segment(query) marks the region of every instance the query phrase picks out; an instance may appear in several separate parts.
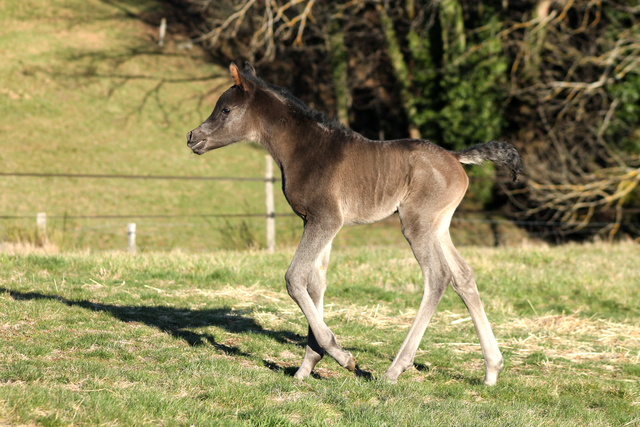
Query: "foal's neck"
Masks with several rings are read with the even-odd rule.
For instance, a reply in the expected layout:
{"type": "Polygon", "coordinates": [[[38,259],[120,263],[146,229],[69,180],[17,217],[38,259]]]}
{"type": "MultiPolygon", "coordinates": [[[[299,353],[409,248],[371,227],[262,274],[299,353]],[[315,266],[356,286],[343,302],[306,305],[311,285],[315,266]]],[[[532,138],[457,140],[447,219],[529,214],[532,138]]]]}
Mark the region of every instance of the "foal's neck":
{"type": "Polygon", "coordinates": [[[334,137],[332,130],[322,123],[307,117],[295,117],[288,115],[286,111],[266,111],[261,118],[261,128],[258,134],[258,140],[266,149],[283,172],[292,167],[305,167],[300,164],[305,156],[301,154],[317,149],[321,146],[327,145],[334,137]]]}

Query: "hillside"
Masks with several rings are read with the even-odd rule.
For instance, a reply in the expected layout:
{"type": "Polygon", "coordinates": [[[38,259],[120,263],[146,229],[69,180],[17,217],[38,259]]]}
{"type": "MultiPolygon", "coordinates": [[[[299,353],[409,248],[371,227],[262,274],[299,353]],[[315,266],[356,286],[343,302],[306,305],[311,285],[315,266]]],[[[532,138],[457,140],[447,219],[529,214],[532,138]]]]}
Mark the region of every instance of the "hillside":
{"type": "MultiPolygon", "coordinates": [[[[220,92],[230,84],[221,67],[210,64],[197,49],[180,49],[170,35],[163,49],[156,46],[157,31],[133,15],[151,16],[163,13],[155,2],[134,6],[132,1],[125,6],[94,0],[87,1],[43,2],[34,0],[1,4],[0,50],[5,60],[0,63],[0,125],[1,131],[0,172],[205,176],[241,176],[260,177],[264,168],[264,152],[248,144],[205,157],[196,157],[185,146],[185,134],[206,117],[220,92]]],[[[32,233],[36,212],[47,212],[49,233],[58,245],[105,248],[126,246],[125,231],[127,222],[138,222],[138,244],[142,247],[168,248],[173,247],[208,248],[221,246],[215,239],[219,225],[191,217],[204,214],[263,212],[262,184],[201,181],[46,178],[0,177],[0,216],[28,216],[22,220],[6,219],[0,222],[6,238],[32,233]],[[167,218],[59,218],[65,216],[147,215],[186,215],[167,218]]]]}
{"type": "MultiPolygon", "coordinates": [[[[219,94],[231,84],[226,65],[214,65],[196,47],[184,48],[185,40],[170,29],[164,48],[157,47],[157,28],[146,22],[157,22],[164,12],[159,2],[110,2],[95,0],[66,0],[62,2],[28,0],[20,2],[3,2],[0,6],[0,103],[0,173],[52,173],[63,174],[263,177],[265,151],[257,145],[243,144],[197,157],[186,148],[185,134],[206,119],[219,94]]],[[[35,232],[36,212],[46,212],[48,240],[56,248],[126,249],[126,223],[137,222],[137,245],[143,249],[181,249],[197,250],[264,245],[263,218],[218,218],[205,215],[264,213],[263,186],[261,182],[182,180],[143,180],[51,177],[21,177],[1,175],[0,180],[0,240],[39,242],[35,232]]],[[[396,217],[383,224],[344,230],[336,241],[336,247],[344,244],[405,245],[396,217]]],[[[278,218],[278,245],[294,245],[300,236],[301,224],[296,217],[278,218]]],[[[486,223],[478,233],[478,224],[471,224],[475,233],[460,232],[461,240],[473,243],[492,243],[491,231],[486,223]]],[[[277,191],[276,212],[290,212],[281,192],[277,191]]]]}

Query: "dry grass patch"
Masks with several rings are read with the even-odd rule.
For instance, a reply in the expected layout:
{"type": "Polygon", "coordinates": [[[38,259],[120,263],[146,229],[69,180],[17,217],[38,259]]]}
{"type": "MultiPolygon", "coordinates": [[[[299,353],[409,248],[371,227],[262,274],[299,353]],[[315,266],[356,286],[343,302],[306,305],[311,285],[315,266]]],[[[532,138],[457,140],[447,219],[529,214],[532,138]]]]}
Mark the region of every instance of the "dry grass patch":
{"type": "Polygon", "coordinates": [[[44,255],[52,255],[60,253],[59,247],[52,242],[48,241],[37,244],[24,240],[20,240],[18,241],[0,241],[0,253],[5,253],[11,255],[25,255],[29,254],[44,255]]]}
{"type": "Polygon", "coordinates": [[[578,313],[567,315],[551,315],[534,318],[520,318],[512,320],[500,326],[500,330],[508,334],[521,335],[525,333],[530,334],[525,338],[513,338],[504,342],[505,347],[513,348],[517,355],[524,357],[539,351],[549,358],[562,358],[573,362],[592,361],[602,361],[614,363],[640,363],[640,326],[595,318],[581,318],[578,313]]]}
{"type": "Polygon", "coordinates": [[[201,292],[214,298],[223,297],[231,298],[237,301],[239,306],[245,306],[268,301],[272,303],[275,302],[277,303],[290,298],[285,292],[277,292],[266,289],[257,283],[249,287],[245,286],[234,286],[228,285],[222,289],[214,291],[208,291],[196,290],[201,292]]]}
{"type": "Polygon", "coordinates": [[[361,306],[362,305],[351,304],[343,306],[332,303],[325,305],[324,315],[325,319],[337,319],[344,318],[348,322],[354,321],[359,324],[381,328],[391,328],[389,327],[404,329],[409,328],[417,312],[415,309],[408,309],[392,315],[392,310],[385,305],[378,304],[361,306]]]}
{"type": "Polygon", "coordinates": [[[230,299],[236,301],[235,307],[245,307],[266,302],[275,303],[286,301],[290,297],[284,292],[278,292],[272,291],[261,286],[259,282],[251,286],[233,285],[227,284],[223,289],[202,289],[196,288],[186,289],[182,289],[172,292],[170,296],[179,297],[203,296],[209,299],[215,300],[221,298],[230,299]]]}

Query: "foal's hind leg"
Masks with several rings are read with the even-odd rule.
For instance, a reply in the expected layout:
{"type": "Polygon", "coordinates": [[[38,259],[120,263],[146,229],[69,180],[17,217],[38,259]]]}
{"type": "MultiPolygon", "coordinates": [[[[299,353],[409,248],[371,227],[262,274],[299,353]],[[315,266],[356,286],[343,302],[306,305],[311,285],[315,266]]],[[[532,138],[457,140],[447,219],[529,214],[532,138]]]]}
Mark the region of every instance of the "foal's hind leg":
{"type": "Polygon", "coordinates": [[[418,311],[407,336],[404,341],[391,365],[385,373],[384,378],[389,381],[395,382],[400,374],[412,367],[416,352],[430,320],[447,288],[451,275],[433,225],[424,225],[420,216],[410,216],[400,211],[404,234],[411,246],[415,256],[422,269],[424,281],[424,293],[418,311]]]}
{"type": "Polygon", "coordinates": [[[473,271],[460,255],[452,243],[448,230],[440,236],[442,247],[453,275],[452,285],[467,307],[470,314],[480,341],[481,346],[486,367],[486,373],[484,381],[485,385],[495,385],[499,373],[503,367],[503,359],[497,343],[486,315],[477,288],[473,271]]]}
{"type": "MultiPolygon", "coordinates": [[[[326,276],[331,248],[331,243],[325,249],[317,262],[319,269],[315,270],[313,274],[309,277],[309,281],[307,289],[321,319],[323,316],[323,299],[326,288],[326,276]]],[[[309,376],[318,362],[321,360],[325,353],[325,350],[321,348],[316,339],[310,326],[309,328],[308,335],[308,342],[305,351],[304,359],[300,367],[295,374],[294,377],[298,379],[303,379],[309,376]]]]}

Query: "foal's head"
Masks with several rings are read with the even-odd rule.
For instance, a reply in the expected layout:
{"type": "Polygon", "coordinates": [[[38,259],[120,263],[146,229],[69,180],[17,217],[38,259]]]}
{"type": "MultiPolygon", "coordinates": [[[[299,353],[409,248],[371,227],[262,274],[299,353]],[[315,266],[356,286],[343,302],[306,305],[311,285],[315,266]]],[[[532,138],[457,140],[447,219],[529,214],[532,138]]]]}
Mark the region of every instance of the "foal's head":
{"type": "Polygon", "coordinates": [[[255,137],[255,127],[249,109],[257,84],[255,77],[255,70],[250,64],[246,64],[243,73],[232,63],[230,69],[235,85],[222,94],[218,100],[212,113],[202,124],[187,134],[187,144],[196,154],[201,155],[208,151],[228,145],[235,142],[255,137]]]}

